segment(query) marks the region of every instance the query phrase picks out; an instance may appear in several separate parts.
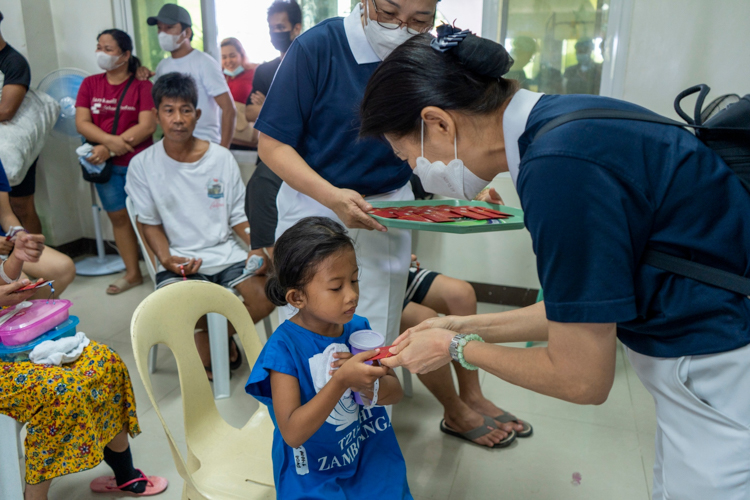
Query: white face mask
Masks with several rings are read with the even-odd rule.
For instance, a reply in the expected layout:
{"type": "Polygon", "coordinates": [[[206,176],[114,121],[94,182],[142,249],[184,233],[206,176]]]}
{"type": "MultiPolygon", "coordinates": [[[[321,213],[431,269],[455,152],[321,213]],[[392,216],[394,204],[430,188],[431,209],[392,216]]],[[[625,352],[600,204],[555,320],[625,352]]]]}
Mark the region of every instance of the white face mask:
{"type": "Polygon", "coordinates": [[[369,18],[369,4],[371,0],[365,0],[364,19],[365,17],[364,31],[367,39],[373,50],[380,59],[383,60],[400,45],[410,39],[413,35],[407,31],[406,27],[394,29],[388,29],[382,26],[375,21],[369,18]]]}
{"type": "Polygon", "coordinates": [[[177,50],[180,46],[182,42],[180,39],[182,35],[182,33],[175,35],[163,32],[158,33],[159,46],[165,51],[170,52],[177,50]]]}
{"type": "Polygon", "coordinates": [[[416,161],[414,172],[420,179],[424,188],[428,192],[458,199],[472,200],[490,183],[472,173],[457,156],[457,140],[454,136],[454,151],[455,159],[451,161],[447,165],[440,161],[436,162],[431,162],[424,157],[424,120],[422,124],[421,140],[422,144],[421,149],[422,155],[416,161]]]}
{"type": "Polygon", "coordinates": [[[118,65],[117,61],[122,55],[109,55],[102,51],[99,51],[94,54],[96,54],[96,60],[99,67],[104,70],[107,71],[113,70],[123,65],[127,61],[120,62],[118,65]]]}

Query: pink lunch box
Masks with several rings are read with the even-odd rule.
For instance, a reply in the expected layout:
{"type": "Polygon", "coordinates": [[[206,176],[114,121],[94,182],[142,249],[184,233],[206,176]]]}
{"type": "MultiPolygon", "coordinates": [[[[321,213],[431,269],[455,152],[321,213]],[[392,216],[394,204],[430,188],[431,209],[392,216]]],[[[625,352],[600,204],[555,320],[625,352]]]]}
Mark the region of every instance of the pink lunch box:
{"type": "MultiPolygon", "coordinates": [[[[41,300],[31,300],[32,305],[21,311],[12,318],[0,326],[0,342],[8,346],[24,344],[29,342],[49,331],[67,320],[69,316],[69,309],[72,305],[70,301],[61,299],[55,300],[41,300]]],[[[12,314],[14,308],[8,308],[6,314],[12,314]]]]}

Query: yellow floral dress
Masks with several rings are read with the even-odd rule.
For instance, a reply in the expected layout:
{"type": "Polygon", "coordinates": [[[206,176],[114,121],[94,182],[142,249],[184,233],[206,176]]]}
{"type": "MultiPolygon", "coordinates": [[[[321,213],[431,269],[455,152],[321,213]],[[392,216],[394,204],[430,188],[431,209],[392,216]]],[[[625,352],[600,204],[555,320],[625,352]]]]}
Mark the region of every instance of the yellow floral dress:
{"type": "Polygon", "coordinates": [[[62,366],[40,365],[29,362],[0,363],[0,413],[8,415],[19,422],[27,423],[27,434],[25,442],[26,480],[27,484],[37,484],[46,480],[95,467],[103,460],[103,447],[125,427],[132,438],[140,432],[136,412],[135,400],[127,368],[118,354],[105,345],[91,341],[77,361],[62,366]]]}

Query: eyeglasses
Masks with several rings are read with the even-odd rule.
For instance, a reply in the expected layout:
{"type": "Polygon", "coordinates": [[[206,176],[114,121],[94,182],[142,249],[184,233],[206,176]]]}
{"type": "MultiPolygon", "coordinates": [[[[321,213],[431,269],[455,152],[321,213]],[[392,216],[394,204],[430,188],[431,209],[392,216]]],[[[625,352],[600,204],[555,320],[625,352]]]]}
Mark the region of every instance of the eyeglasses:
{"type": "Polygon", "coordinates": [[[428,32],[433,28],[435,19],[435,13],[433,13],[431,20],[427,21],[412,20],[407,22],[400,20],[395,14],[380,10],[374,0],[371,0],[376,14],[376,22],[385,29],[393,30],[401,28],[405,26],[407,30],[410,34],[415,35],[428,32]]]}

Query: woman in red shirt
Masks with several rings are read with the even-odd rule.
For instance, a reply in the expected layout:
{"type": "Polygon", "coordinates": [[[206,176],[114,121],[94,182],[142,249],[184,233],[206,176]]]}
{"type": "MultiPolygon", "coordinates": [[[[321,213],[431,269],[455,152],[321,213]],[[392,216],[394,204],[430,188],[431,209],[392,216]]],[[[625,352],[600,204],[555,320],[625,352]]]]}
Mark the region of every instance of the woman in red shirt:
{"type": "Polygon", "coordinates": [[[257,146],[257,141],[252,139],[253,128],[247,121],[244,114],[245,104],[252,89],[253,78],[256,65],[248,62],[243,46],[238,39],[232,37],[224,39],[221,43],[222,65],[224,74],[237,109],[237,119],[234,137],[230,149],[246,150],[257,146]]]}
{"type": "Polygon", "coordinates": [[[129,162],[135,155],[153,144],[152,135],[156,129],[151,82],[134,79],[135,72],[140,66],[140,61],[132,54],[133,46],[130,36],[119,29],[104,30],[98,37],[96,53],[97,64],[106,72],[84,78],[78,93],[76,103],[76,127],[86,140],[96,145],[87,160],[93,164],[99,164],[112,157],[114,166],[111,179],[105,184],[95,184],[101,201],[112,223],[115,241],[126,266],[126,274],[113,282],[107,289],[107,294],[117,294],[141,284],[143,280],[138,263],[138,243],[126,210],[125,180],[129,162]],[[121,103],[117,130],[112,135],[116,106],[127,86],[127,91],[121,103]]]}

